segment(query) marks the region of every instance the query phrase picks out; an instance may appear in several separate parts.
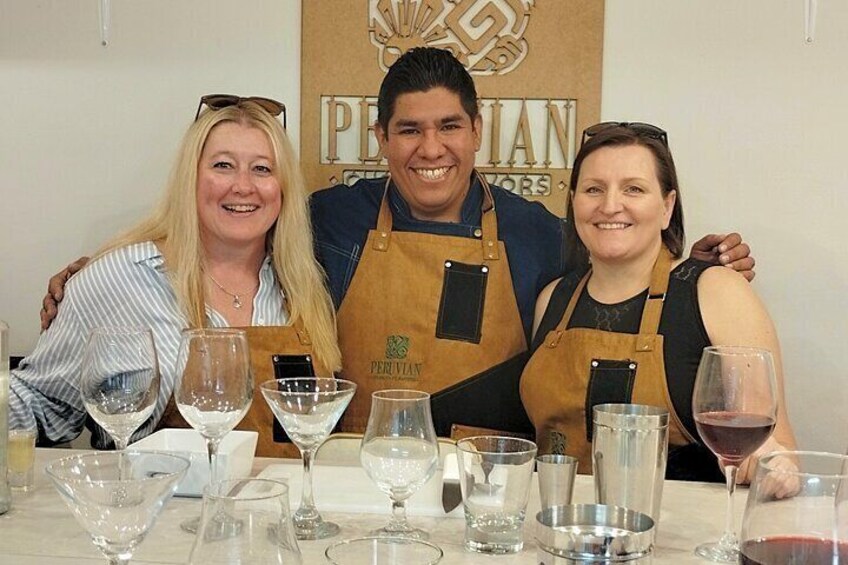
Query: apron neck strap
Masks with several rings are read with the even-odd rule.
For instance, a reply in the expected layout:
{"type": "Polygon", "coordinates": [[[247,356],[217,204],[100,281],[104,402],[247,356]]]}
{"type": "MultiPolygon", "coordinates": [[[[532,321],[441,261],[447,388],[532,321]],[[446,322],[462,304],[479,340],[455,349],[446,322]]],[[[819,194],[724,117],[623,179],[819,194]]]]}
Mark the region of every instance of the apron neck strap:
{"type": "Polygon", "coordinates": [[[292,317],[292,311],[289,304],[288,298],[284,295],[283,298],[284,306],[290,319],[290,324],[296,334],[301,345],[308,346],[312,346],[311,338],[300,316],[296,317],[292,317]]]}
{"type": "MultiPolygon", "coordinates": [[[[488,260],[498,260],[500,256],[498,241],[498,232],[494,201],[490,185],[476,169],[474,173],[481,186],[483,193],[481,212],[481,241],[484,257],[488,260]]],[[[388,175],[385,184],[376,226],[376,230],[379,235],[372,244],[374,250],[383,252],[387,251],[390,243],[392,230],[392,216],[388,200],[388,193],[392,176],[388,175]]]]}
{"type": "MultiPolygon", "coordinates": [[[[657,333],[668,286],[670,269],[672,261],[671,253],[663,244],[653,267],[648,294],[643,310],[636,348],[637,352],[652,351],[655,345],[654,338],[657,333]]],[[[578,301],[591,275],[591,270],[584,275],[578,284],[570,299],[564,314],[555,330],[560,335],[566,328],[576,307],[578,301]]]]}

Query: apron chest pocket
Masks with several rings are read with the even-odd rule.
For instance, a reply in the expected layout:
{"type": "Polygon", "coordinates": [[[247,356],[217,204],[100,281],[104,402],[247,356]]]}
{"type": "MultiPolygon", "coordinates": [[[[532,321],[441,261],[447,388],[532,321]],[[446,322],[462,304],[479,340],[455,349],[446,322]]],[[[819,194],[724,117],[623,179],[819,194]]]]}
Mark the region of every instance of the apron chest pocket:
{"type": "Polygon", "coordinates": [[[442,291],[436,329],[436,338],[464,341],[480,344],[481,330],[488,274],[488,267],[484,265],[471,265],[449,260],[445,261],[442,291]]]}
{"type": "Polygon", "coordinates": [[[592,359],[591,363],[589,380],[585,402],[586,433],[588,442],[592,442],[593,428],[593,407],[600,404],[613,403],[631,403],[637,368],[637,361],[622,360],[592,359]]]}
{"type": "MultiPolygon", "coordinates": [[[[288,355],[276,354],[272,356],[275,378],[279,379],[299,377],[314,377],[315,374],[310,355],[288,355]]],[[[282,443],[290,443],[291,441],[275,417],[273,424],[273,438],[275,442],[282,443]]]]}

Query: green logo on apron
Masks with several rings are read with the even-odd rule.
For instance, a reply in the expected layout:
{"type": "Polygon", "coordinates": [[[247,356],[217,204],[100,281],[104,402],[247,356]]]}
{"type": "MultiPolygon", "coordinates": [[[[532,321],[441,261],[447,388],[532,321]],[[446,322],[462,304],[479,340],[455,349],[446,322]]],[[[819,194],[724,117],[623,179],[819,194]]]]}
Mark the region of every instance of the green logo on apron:
{"type": "Polygon", "coordinates": [[[407,356],[409,348],[409,337],[397,335],[391,335],[393,336],[388,336],[386,346],[386,359],[403,359],[407,356]]]}

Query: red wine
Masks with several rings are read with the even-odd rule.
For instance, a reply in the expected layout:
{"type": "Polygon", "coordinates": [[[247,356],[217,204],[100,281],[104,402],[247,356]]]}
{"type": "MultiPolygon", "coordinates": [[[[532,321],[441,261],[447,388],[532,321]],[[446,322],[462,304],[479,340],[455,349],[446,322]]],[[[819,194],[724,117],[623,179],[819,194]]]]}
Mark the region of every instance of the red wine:
{"type": "Polygon", "coordinates": [[[848,563],[848,543],[818,538],[799,536],[788,536],[767,538],[742,543],[740,555],[740,564],[745,565],[833,565],[848,563]]]}
{"type": "Polygon", "coordinates": [[[715,454],[730,461],[740,461],[752,453],[765,442],[772,432],[775,425],[775,419],[769,416],[740,412],[706,412],[694,415],[696,426],[702,439],[715,454]]]}

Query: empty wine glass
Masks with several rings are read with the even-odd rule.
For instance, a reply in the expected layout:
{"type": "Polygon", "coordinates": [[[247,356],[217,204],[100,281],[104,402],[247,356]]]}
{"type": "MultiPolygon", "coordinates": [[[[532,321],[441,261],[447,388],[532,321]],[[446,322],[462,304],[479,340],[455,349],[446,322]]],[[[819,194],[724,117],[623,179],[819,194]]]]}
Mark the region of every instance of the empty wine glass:
{"type": "Polygon", "coordinates": [[[704,442],[719,459],[725,470],[728,497],[725,532],[718,542],[701,544],[694,550],[697,555],[716,562],[737,563],[739,556],[738,539],[734,525],[733,501],[738,467],[744,459],[756,451],[770,436],[775,426],[777,406],[775,368],[771,353],[765,349],[731,346],[712,346],[704,349],[697,373],[692,402],[694,419],[699,433],[704,442]]]}
{"type": "Polygon", "coordinates": [[[740,563],[744,565],[801,564],[848,564],[848,456],[821,452],[780,451],[764,456],[759,460],[747,501],[741,535],[740,563]]]}
{"type": "Polygon", "coordinates": [[[297,538],[305,540],[323,539],[337,534],[340,529],[337,524],[324,521],[315,507],[312,488],[312,467],[315,453],[333,429],[355,393],[356,384],[347,380],[330,378],[296,377],[266,381],[259,386],[263,396],[280,424],[301,453],[303,464],[302,496],[300,506],[293,516],[297,538]]]}
{"type": "Polygon", "coordinates": [[[429,537],[425,531],[411,527],[407,520],[405,503],[407,499],[424,485],[434,474],[438,460],[438,446],[431,413],[430,394],[413,390],[384,390],[372,393],[371,409],[360,451],[361,464],[370,478],[392,500],[392,517],[388,525],[372,533],[372,535],[425,539],[429,537]]]}
{"type": "Polygon", "coordinates": [[[113,565],[128,564],[135,549],[153,525],[165,502],[173,493],[190,464],[189,460],[173,454],[154,452],[119,451],[92,453],[67,457],[49,463],[44,470],[79,523],[89,534],[93,542],[113,565]]]}
{"type": "MultiPolygon", "coordinates": [[[[249,409],[253,395],[253,383],[246,332],[242,330],[215,328],[183,330],[177,361],[177,374],[181,375],[176,389],[175,400],[180,413],[189,424],[206,439],[210,468],[210,484],[217,481],[217,450],[222,438],[240,422],[249,409]]],[[[199,517],[182,522],[181,527],[191,533],[195,533],[199,524],[199,517]]]]}
{"type": "Polygon", "coordinates": [[[92,330],[85,347],[81,366],[80,389],[82,399],[88,413],[113,439],[118,450],[126,449],[131,436],[152,414],[159,394],[160,376],[152,332],[148,329],[129,327],[97,327],[92,330]]]}

